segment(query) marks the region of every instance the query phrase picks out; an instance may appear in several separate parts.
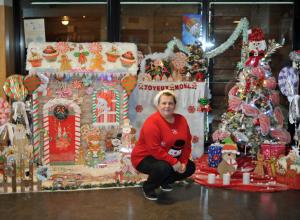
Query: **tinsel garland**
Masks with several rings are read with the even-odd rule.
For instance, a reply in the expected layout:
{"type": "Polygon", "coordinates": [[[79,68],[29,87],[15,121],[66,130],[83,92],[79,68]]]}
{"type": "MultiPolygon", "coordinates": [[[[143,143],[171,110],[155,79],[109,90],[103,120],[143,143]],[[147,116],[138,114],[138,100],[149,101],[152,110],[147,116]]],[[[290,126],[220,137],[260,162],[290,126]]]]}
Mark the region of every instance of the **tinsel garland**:
{"type": "MultiPolygon", "coordinates": [[[[239,36],[242,31],[243,40],[243,44],[244,43],[248,41],[248,37],[247,30],[248,32],[249,23],[247,19],[246,18],[242,18],[236,28],[232,34],[227,40],[227,41],[222,44],[218,47],[212,50],[205,53],[204,56],[204,57],[209,59],[214,57],[222,53],[226,50],[231,46],[232,46],[239,36]]],[[[243,54],[243,51],[242,52],[243,54]]]]}

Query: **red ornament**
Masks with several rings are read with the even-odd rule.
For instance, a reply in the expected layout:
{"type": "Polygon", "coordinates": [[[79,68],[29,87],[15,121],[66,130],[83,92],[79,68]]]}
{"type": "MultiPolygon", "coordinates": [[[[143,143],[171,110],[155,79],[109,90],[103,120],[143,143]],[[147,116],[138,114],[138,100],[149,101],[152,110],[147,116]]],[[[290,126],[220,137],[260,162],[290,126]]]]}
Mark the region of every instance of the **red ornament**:
{"type": "Polygon", "coordinates": [[[190,113],[194,113],[195,111],[195,107],[193,106],[189,106],[188,109],[189,114],[190,113]]]}
{"type": "Polygon", "coordinates": [[[203,82],[205,78],[205,74],[201,72],[199,72],[195,74],[195,80],[198,82],[203,82]]]}
{"type": "Polygon", "coordinates": [[[192,139],[192,143],[198,143],[199,141],[199,137],[197,136],[193,136],[192,139]]]}
{"type": "Polygon", "coordinates": [[[139,113],[143,111],[143,106],[141,105],[136,105],[136,109],[135,107],[137,113],[138,111],[139,113]]]}

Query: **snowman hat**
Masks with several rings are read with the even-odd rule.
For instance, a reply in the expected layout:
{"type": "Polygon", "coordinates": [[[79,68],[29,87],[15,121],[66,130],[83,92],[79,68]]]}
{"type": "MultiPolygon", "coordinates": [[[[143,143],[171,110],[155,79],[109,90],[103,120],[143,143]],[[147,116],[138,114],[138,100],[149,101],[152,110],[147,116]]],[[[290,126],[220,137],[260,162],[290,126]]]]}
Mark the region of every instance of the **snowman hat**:
{"type": "Polygon", "coordinates": [[[261,30],[263,29],[257,28],[253,28],[249,30],[248,31],[248,38],[249,42],[256,41],[261,41],[265,40],[263,31],[261,30]]]}
{"type": "Polygon", "coordinates": [[[239,155],[240,154],[237,149],[237,145],[235,144],[224,144],[222,149],[222,153],[231,153],[239,155]]]}

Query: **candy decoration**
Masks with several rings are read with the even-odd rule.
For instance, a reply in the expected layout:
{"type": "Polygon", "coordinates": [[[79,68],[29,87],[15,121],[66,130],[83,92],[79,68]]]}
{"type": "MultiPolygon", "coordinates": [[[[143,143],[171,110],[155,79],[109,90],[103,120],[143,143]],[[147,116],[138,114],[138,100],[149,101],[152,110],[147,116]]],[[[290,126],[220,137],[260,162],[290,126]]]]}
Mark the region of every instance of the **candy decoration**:
{"type": "Polygon", "coordinates": [[[92,44],[91,42],[88,46],[90,52],[94,54],[98,54],[102,51],[102,47],[100,43],[98,42],[93,42],[92,44]]]}
{"type": "Polygon", "coordinates": [[[284,67],[280,72],[278,78],[278,83],[280,90],[282,94],[288,97],[290,97],[296,94],[297,94],[298,88],[298,84],[299,78],[297,70],[291,67],[284,67]]]}
{"type": "Polygon", "coordinates": [[[80,80],[74,80],[72,83],[73,88],[76,89],[81,89],[83,85],[82,81],[80,80]]]}
{"type": "Polygon", "coordinates": [[[57,42],[56,44],[56,48],[59,53],[62,54],[66,54],[70,49],[70,48],[67,42],[57,42]]]}
{"type": "Polygon", "coordinates": [[[115,90],[116,98],[116,123],[119,124],[120,124],[120,96],[118,92],[116,91],[115,90]]]}
{"type": "Polygon", "coordinates": [[[10,104],[4,99],[1,96],[0,99],[0,126],[1,126],[7,123],[8,121],[9,123],[10,118],[11,108],[10,104]]]}
{"type": "Polygon", "coordinates": [[[31,94],[42,84],[40,83],[42,83],[40,78],[38,76],[34,75],[27,75],[24,80],[24,84],[27,89],[30,95],[31,94]]]}
{"type": "Polygon", "coordinates": [[[126,91],[124,89],[123,91],[123,120],[128,119],[128,95],[126,91]]]}
{"type": "Polygon", "coordinates": [[[10,97],[12,99],[18,101],[24,100],[26,97],[28,93],[28,91],[23,84],[24,76],[18,75],[13,75],[8,77],[3,86],[3,89],[6,95],[10,97]]]}
{"type": "Polygon", "coordinates": [[[39,111],[39,106],[38,93],[39,92],[35,91],[32,96],[33,102],[33,107],[32,105],[33,111],[32,110],[33,120],[33,149],[34,161],[37,162],[38,162],[39,157],[40,145],[40,136],[39,119],[38,113],[39,111]]]}
{"type": "Polygon", "coordinates": [[[92,115],[93,115],[92,119],[93,123],[97,123],[96,108],[96,91],[95,91],[92,96],[93,103],[92,106],[92,115]]]}
{"type": "Polygon", "coordinates": [[[121,79],[121,84],[122,86],[126,91],[128,95],[129,96],[134,89],[137,83],[137,77],[130,74],[125,76],[121,79]]]}

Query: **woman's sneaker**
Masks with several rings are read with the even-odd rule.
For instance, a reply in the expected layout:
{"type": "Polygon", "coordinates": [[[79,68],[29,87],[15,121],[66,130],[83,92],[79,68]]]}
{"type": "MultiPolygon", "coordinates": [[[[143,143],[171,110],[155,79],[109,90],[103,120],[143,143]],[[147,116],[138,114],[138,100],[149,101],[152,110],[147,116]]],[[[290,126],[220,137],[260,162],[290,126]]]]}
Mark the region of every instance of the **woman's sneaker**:
{"type": "Polygon", "coordinates": [[[173,190],[172,186],[168,184],[165,184],[160,186],[161,190],[165,192],[169,192],[173,190]]]}
{"type": "Polygon", "coordinates": [[[158,200],[158,197],[154,190],[149,192],[146,192],[143,190],[144,197],[149,200],[156,201],[154,200],[158,200]]]}

